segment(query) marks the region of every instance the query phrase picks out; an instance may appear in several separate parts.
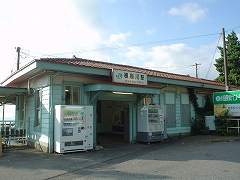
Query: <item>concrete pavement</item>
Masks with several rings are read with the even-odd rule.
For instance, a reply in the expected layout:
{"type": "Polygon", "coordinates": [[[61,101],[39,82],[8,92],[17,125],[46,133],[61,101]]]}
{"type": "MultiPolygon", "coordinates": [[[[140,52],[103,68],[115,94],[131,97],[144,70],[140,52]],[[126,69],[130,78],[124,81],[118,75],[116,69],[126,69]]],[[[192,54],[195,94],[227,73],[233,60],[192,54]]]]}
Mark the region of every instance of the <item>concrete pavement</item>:
{"type": "Polygon", "coordinates": [[[121,145],[94,152],[80,153],[73,153],[64,155],[50,154],[45,154],[31,149],[25,150],[20,150],[8,152],[0,159],[0,178],[5,180],[10,179],[233,179],[240,180],[240,158],[239,154],[240,148],[240,143],[239,138],[210,136],[193,136],[173,140],[167,143],[159,143],[148,145],[141,144],[127,145],[121,145]]]}

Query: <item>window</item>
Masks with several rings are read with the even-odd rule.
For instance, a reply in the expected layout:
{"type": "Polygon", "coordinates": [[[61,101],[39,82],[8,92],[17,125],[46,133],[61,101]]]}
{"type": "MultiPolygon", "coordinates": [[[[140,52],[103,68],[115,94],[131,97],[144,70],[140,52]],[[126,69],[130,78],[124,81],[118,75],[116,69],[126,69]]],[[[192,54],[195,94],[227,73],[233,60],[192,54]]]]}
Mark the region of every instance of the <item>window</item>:
{"type": "Polygon", "coordinates": [[[41,90],[36,90],[35,95],[35,121],[34,126],[38,126],[40,125],[41,117],[41,90]]]}
{"type": "Polygon", "coordinates": [[[181,125],[182,127],[189,126],[190,126],[191,120],[191,106],[189,100],[189,95],[187,93],[183,93],[182,95],[181,93],[181,109],[180,107],[181,111],[181,125]]]}
{"type": "Polygon", "coordinates": [[[202,94],[197,94],[197,101],[200,108],[204,107],[205,105],[205,96],[202,94]]]}
{"type": "Polygon", "coordinates": [[[65,104],[68,105],[79,105],[80,103],[80,88],[75,86],[65,86],[65,104]]]}
{"type": "Polygon", "coordinates": [[[171,104],[175,104],[175,93],[167,92],[165,94],[165,100],[166,104],[173,105],[171,104]]]}
{"type": "Polygon", "coordinates": [[[169,129],[170,128],[176,127],[176,107],[175,100],[176,96],[175,98],[175,93],[170,92],[166,92],[165,94],[165,98],[166,112],[166,125],[169,129]]]}

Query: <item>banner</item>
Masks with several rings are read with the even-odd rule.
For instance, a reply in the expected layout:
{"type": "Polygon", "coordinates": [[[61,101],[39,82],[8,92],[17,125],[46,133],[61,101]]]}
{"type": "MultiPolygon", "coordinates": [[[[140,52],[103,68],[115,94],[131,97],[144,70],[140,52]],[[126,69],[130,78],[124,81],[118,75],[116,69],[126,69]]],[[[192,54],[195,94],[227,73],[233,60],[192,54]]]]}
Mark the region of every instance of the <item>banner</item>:
{"type": "Polygon", "coordinates": [[[240,91],[227,91],[223,92],[218,92],[214,93],[214,97],[213,95],[214,101],[214,112],[215,116],[222,116],[226,114],[226,115],[231,116],[240,116],[240,91]]]}

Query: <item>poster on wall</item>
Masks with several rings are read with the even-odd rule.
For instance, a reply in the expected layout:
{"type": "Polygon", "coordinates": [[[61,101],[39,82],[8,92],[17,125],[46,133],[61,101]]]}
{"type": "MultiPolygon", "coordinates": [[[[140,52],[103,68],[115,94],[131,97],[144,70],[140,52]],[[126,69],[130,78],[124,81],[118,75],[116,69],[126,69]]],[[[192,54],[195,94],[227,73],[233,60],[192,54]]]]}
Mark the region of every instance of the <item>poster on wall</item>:
{"type": "Polygon", "coordinates": [[[214,101],[214,112],[215,116],[219,117],[220,116],[226,115],[236,117],[236,116],[240,116],[240,91],[226,91],[224,92],[218,92],[214,93],[214,97],[213,95],[214,101]]]}

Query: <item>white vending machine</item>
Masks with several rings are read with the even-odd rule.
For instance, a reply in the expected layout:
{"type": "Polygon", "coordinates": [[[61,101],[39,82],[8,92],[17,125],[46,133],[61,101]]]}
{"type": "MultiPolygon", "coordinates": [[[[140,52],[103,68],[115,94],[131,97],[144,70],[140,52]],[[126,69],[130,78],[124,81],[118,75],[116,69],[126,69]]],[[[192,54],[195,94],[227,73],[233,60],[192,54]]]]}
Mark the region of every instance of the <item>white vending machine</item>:
{"type": "Polygon", "coordinates": [[[64,105],[63,105],[56,105],[55,108],[54,139],[55,145],[54,143],[54,148],[55,152],[60,153],[72,152],[77,151],[85,151],[93,149],[93,107],[91,106],[64,105]]]}
{"type": "Polygon", "coordinates": [[[166,138],[165,124],[164,111],[159,105],[147,105],[142,107],[140,111],[140,116],[138,120],[138,126],[137,137],[137,141],[142,142],[146,142],[148,143],[153,142],[160,141],[166,138]]]}

